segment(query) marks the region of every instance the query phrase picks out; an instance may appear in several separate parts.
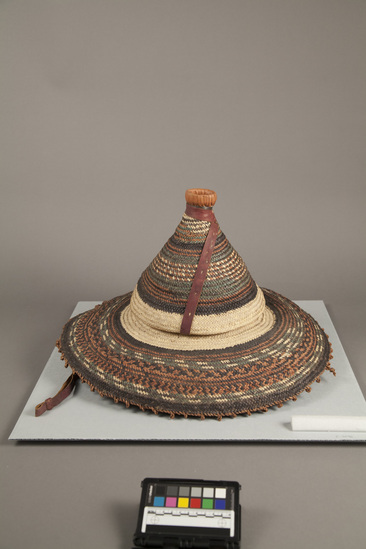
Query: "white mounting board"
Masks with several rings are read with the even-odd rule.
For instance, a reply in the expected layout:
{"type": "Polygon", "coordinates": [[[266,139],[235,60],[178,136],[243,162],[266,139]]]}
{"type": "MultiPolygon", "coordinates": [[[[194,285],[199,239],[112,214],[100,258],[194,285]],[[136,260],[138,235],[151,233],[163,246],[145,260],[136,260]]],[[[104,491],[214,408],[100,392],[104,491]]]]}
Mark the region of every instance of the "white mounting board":
{"type": "MultiPolygon", "coordinates": [[[[72,441],[89,440],[142,441],[226,441],[279,441],[290,442],[313,441],[346,442],[366,442],[366,432],[311,432],[292,431],[291,420],[293,415],[366,416],[366,403],[323,301],[296,301],[296,303],[315,318],[329,336],[333,349],[332,365],[338,374],[335,378],[330,372],[323,373],[321,383],[313,383],[311,393],[302,393],[296,402],[285,403],[282,408],[272,408],[266,413],[255,413],[248,417],[224,418],[220,421],[212,418],[205,419],[176,417],[171,419],[166,415],[143,412],[134,407],[127,408],[122,404],[115,404],[112,399],[101,398],[97,393],[91,392],[87,384],[78,384],[73,393],[57,407],[37,418],[34,414],[35,405],[56,394],[70,373],[69,369],[65,369],[57,349],[53,351],[30,397],[9,438],[13,440],[67,440],[72,441]]],[[[93,308],[98,302],[78,302],[72,316],[93,308]]]]}

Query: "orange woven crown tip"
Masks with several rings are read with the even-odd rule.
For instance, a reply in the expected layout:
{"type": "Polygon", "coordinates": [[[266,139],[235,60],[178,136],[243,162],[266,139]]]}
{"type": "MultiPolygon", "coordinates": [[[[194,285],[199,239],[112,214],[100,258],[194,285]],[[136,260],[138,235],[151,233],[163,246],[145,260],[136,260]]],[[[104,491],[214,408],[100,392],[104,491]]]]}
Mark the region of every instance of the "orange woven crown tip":
{"type": "Polygon", "coordinates": [[[206,189],[188,189],[185,194],[186,201],[189,205],[193,206],[208,207],[213,207],[216,201],[217,197],[216,192],[206,189]]]}

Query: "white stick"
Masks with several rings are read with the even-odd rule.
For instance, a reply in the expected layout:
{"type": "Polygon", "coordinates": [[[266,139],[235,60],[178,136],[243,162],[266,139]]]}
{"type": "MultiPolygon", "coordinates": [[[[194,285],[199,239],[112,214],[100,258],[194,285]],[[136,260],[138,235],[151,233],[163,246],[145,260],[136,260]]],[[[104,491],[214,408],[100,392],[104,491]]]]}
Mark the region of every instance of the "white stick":
{"type": "Polygon", "coordinates": [[[362,432],[366,431],[366,416],[313,416],[300,415],[292,417],[292,431],[345,431],[362,432]]]}

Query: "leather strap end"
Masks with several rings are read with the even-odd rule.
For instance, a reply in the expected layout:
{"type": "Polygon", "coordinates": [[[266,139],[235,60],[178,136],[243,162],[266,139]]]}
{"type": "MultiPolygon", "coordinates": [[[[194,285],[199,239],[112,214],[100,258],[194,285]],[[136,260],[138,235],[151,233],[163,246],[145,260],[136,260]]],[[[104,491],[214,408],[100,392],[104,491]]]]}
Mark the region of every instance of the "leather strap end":
{"type": "Polygon", "coordinates": [[[66,398],[70,395],[78,379],[78,375],[74,373],[69,376],[69,377],[62,386],[60,390],[54,397],[48,398],[43,402],[39,404],[35,407],[35,416],[38,417],[42,415],[45,411],[50,410],[62,402],[66,398]]]}

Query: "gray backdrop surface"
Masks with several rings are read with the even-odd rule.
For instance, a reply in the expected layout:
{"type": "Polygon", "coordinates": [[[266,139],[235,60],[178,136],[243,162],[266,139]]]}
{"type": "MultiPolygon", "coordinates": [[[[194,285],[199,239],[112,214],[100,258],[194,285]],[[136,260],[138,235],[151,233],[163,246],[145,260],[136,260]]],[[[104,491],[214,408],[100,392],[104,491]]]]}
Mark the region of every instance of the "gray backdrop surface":
{"type": "Polygon", "coordinates": [[[142,271],[174,231],[184,210],[184,189],[191,187],[213,188],[219,195],[215,210],[220,225],[258,283],[296,300],[324,299],[361,388],[366,393],[365,342],[365,212],[366,2],[357,0],[287,1],[177,0],[0,1],[1,124],[0,233],[1,257],[1,477],[0,548],[130,548],[137,515],[141,479],[146,476],[174,476],[238,480],[242,484],[243,548],[360,548],[365,540],[365,445],[208,444],[16,443],[7,439],[76,301],[105,300],[132,289],[142,271]]]}

